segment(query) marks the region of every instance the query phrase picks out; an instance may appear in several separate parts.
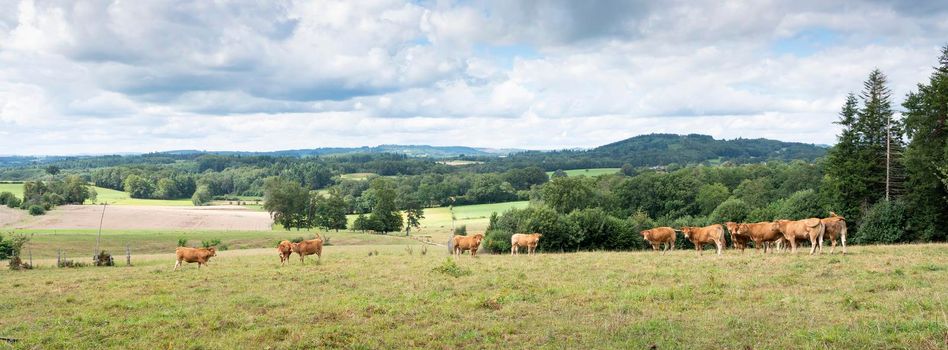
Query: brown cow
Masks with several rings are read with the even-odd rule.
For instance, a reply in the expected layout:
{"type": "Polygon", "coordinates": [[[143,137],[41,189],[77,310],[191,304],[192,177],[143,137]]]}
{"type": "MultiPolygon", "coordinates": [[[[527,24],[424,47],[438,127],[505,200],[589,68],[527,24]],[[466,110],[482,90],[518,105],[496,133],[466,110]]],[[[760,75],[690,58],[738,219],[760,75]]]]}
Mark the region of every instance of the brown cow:
{"type": "Polygon", "coordinates": [[[676,234],[673,228],[669,227],[659,227],[645,230],[640,232],[644,239],[650,243],[654,251],[658,252],[660,248],[664,248],[662,251],[663,255],[666,251],[674,249],[676,234]]]}
{"type": "Polygon", "coordinates": [[[686,239],[690,240],[695,246],[697,252],[701,255],[703,255],[703,245],[710,243],[714,243],[716,246],[718,255],[722,255],[722,250],[725,243],[724,229],[719,223],[704,227],[682,227],[681,230],[686,239]]]}
{"type": "Polygon", "coordinates": [[[732,245],[735,249],[740,249],[742,253],[743,253],[749,242],[751,240],[749,236],[743,235],[737,232],[740,224],[734,222],[726,222],[725,225],[731,237],[732,245]]]}
{"type": "Polygon", "coordinates": [[[301,264],[305,264],[304,258],[308,255],[317,255],[317,259],[321,259],[321,254],[323,245],[323,241],[322,237],[317,234],[317,238],[312,240],[305,240],[298,243],[292,243],[292,252],[299,254],[301,262],[301,264]]]}
{"type": "Polygon", "coordinates": [[[825,235],[827,235],[831,241],[831,249],[830,254],[834,253],[837,242],[837,237],[841,238],[842,248],[842,253],[846,254],[846,241],[847,225],[844,217],[838,215],[834,212],[830,211],[830,217],[821,219],[825,227],[825,235]]]}
{"type": "Polygon", "coordinates": [[[471,236],[465,236],[457,235],[453,237],[453,246],[454,256],[459,257],[464,251],[471,250],[471,256],[475,257],[480,244],[484,237],[484,234],[480,233],[477,233],[471,236]]]}
{"type": "Polygon", "coordinates": [[[284,240],[279,243],[277,248],[280,258],[281,266],[284,266],[288,261],[292,253],[293,245],[290,241],[284,240]]]}
{"type": "Polygon", "coordinates": [[[181,265],[182,261],[189,263],[197,262],[199,269],[201,265],[207,265],[209,258],[216,256],[216,251],[215,247],[205,248],[178,247],[176,250],[176,255],[177,259],[173,271],[175,271],[181,265]]]}
{"type": "Polygon", "coordinates": [[[778,220],[777,223],[781,232],[785,239],[789,241],[792,253],[796,253],[796,239],[809,239],[812,245],[810,253],[811,255],[816,252],[817,246],[822,253],[822,243],[825,230],[825,226],[819,218],[810,218],[806,219],[793,221],[789,220],[778,220]]]}
{"type": "Polygon", "coordinates": [[[737,225],[737,234],[744,237],[747,237],[755,243],[755,250],[759,250],[762,246],[765,254],[768,250],[769,247],[772,253],[774,250],[772,244],[783,239],[783,235],[779,229],[779,226],[773,222],[760,222],[756,223],[742,223],[737,225]]]}
{"type": "Polygon", "coordinates": [[[520,233],[511,235],[511,255],[519,254],[520,247],[526,247],[528,255],[534,254],[539,240],[543,235],[538,233],[526,234],[518,234],[520,233]]]}

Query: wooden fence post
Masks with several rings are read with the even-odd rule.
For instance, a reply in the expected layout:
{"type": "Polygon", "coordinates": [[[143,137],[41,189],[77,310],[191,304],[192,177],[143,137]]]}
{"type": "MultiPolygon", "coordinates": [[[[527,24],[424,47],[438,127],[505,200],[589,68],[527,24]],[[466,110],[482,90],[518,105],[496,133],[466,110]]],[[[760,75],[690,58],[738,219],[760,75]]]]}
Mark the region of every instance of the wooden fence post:
{"type": "Polygon", "coordinates": [[[130,257],[130,247],[128,243],[126,243],[126,260],[127,266],[131,266],[130,257]]]}

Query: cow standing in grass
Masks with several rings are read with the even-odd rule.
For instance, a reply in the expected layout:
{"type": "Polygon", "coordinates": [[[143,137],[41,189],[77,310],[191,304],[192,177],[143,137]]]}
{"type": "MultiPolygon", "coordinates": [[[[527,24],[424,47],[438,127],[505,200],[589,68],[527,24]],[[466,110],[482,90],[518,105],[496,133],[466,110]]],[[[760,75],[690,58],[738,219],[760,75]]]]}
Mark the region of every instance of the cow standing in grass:
{"type": "Polygon", "coordinates": [[[643,239],[650,243],[654,251],[658,252],[664,244],[664,249],[662,250],[662,254],[669,250],[673,250],[676,238],[676,234],[674,229],[670,227],[659,227],[641,231],[640,233],[643,237],[643,239]]]}
{"type": "Polygon", "coordinates": [[[699,252],[699,255],[703,255],[703,248],[704,244],[715,243],[718,255],[721,255],[725,243],[724,228],[719,223],[704,227],[682,227],[681,230],[684,236],[695,245],[696,251],[699,252]]]}
{"type": "Polygon", "coordinates": [[[304,258],[308,255],[317,255],[317,259],[321,259],[321,254],[323,245],[323,241],[322,237],[317,234],[317,238],[312,240],[305,240],[298,243],[292,243],[292,252],[299,254],[301,262],[301,264],[305,264],[304,258]]]}
{"type": "Polygon", "coordinates": [[[776,222],[759,222],[757,223],[742,223],[737,225],[736,232],[737,236],[747,237],[755,243],[755,251],[763,247],[765,254],[770,249],[771,253],[775,250],[771,245],[782,240],[784,236],[781,232],[776,222]]]}
{"type": "Polygon", "coordinates": [[[730,235],[732,243],[733,248],[738,249],[743,253],[751,239],[749,236],[741,234],[738,231],[740,224],[733,222],[726,222],[725,225],[730,235]]]}
{"type": "Polygon", "coordinates": [[[484,234],[478,233],[471,236],[465,236],[457,235],[453,237],[453,245],[454,253],[455,257],[459,257],[464,251],[471,250],[471,257],[476,257],[476,253],[478,249],[480,244],[484,237],[484,234]]]}
{"type": "Polygon", "coordinates": [[[176,250],[176,262],[173,271],[180,267],[182,262],[192,263],[197,262],[199,269],[201,265],[207,265],[210,258],[216,256],[216,250],[214,247],[206,248],[200,248],[178,247],[176,250]]]}
{"type": "Polygon", "coordinates": [[[834,253],[837,242],[837,238],[840,238],[842,245],[842,253],[846,254],[846,244],[847,224],[844,217],[837,215],[836,213],[831,211],[830,213],[830,217],[821,219],[821,220],[825,227],[825,231],[824,235],[828,237],[831,241],[831,249],[830,254],[834,253]]]}
{"type": "Polygon", "coordinates": [[[825,226],[821,220],[817,218],[806,219],[793,221],[789,220],[779,220],[776,222],[785,239],[789,241],[792,253],[796,253],[796,241],[799,239],[809,239],[812,245],[810,255],[815,253],[818,246],[821,253],[822,251],[822,244],[825,231],[825,226]]]}
{"type": "Polygon", "coordinates": [[[520,233],[511,235],[511,255],[519,254],[520,247],[525,247],[527,250],[527,254],[530,255],[534,254],[537,247],[539,239],[542,237],[542,234],[537,233],[527,234],[518,234],[520,233]]]}
{"type": "Polygon", "coordinates": [[[279,243],[277,248],[280,258],[281,266],[285,266],[289,259],[293,251],[293,243],[287,240],[284,240],[279,243]]]}

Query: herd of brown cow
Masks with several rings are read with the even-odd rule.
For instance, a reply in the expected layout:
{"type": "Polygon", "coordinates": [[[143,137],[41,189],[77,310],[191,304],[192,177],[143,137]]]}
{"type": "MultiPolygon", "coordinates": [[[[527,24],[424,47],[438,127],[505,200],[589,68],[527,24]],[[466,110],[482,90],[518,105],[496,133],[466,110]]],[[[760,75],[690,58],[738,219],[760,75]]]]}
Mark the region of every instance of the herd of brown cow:
{"type": "MultiPolygon", "coordinates": [[[[721,255],[725,245],[725,226],[730,235],[733,248],[743,251],[752,240],[756,250],[763,247],[765,253],[789,244],[790,252],[796,252],[797,240],[809,240],[811,244],[810,254],[814,254],[818,248],[821,253],[824,237],[828,237],[832,243],[830,253],[834,253],[838,238],[842,244],[842,253],[846,254],[846,238],[847,228],[845,218],[831,211],[828,218],[812,218],[800,220],[778,220],[771,222],[743,223],[729,222],[702,227],[681,227],[679,231],[694,245],[699,254],[703,254],[704,245],[714,244],[717,254],[721,255]]],[[[317,238],[296,243],[285,240],[280,242],[277,247],[282,267],[286,264],[293,253],[298,254],[302,265],[306,256],[316,254],[318,259],[322,256],[323,238],[317,234],[317,238]]],[[[654,250],[664,252],[675,249],[676,230],[670,227],[658,227],[639,232],[654,250]]],[[[179,247],[176,251],[177,260],[174,270],[181,266],[182,262],[192,263],[197,262],[199,267],[207,264],[208,260],[216,255],[215,248],[197,248],[179,247]]],[[[484,237],[483,233],[477,233],[470,236],[453,236],[452,241],[452,254],[456,257],[469,250],[474,258],[484,237]]],[[[542,234],[537,233],[523,234],[519,233],[511,235],[511,255],[518,255],[521,248],[525,248],[528,255],[534,255],[542,234]]]]}
{"type": "MultiPolygon", "coordinates": [[[[286,264],[293,253],[299,254],[301,264],[305,264],[304,257],[310,255],[317,255],[317,259],[321,258],[322,253],[323,241],[322,237],[318,233],[316,238],[312,240],[306,240],[296,243],[284,240],[279,243],[277,248],[282,266],[286,264]]],[[[207,265],[208,260],[212,257],[216,256],[216,251],[215,247],[203,248],[178,247],[176,250],[177,261],[173,270],[181,266],[182,262],[191,263],[198,262],[198,269],[202,265],[207,265]]]]}
{"type": "MultiPolygon", "coordinates": [[[[829,237],[832,246],[830,253],[834,253],[838,238],[842,244],[842,252],[846,254],[846,236],[847,228],[845,218],[831,211],[828,218],[812,218],[800,220],[778,220],[771,222],[743,223],[727,222],[724,226],[717,224],[704,227],[684,227],[680,229],[685,238],[692,242],[700,255],[703,251],[704,244],[714,244],[717,250],[717,254],[721,254],[725,244],[724,227],[729,231],[733,247],[743,252],[749,242],[753,241],[755,250],[763,247],[765,252],[784,246],[789,245],[791,252],[796,252],[797,240],[809,240],[811,244],[810,254],[814,254],[818,248],[821,253],[824,237],[829,237]]],[[[664,246],[663,252],[674,249],[676,230],[670,227],[658,227],[640,232],[643,238],[651,244],[653,250],[658,251],[664,246]]]]}

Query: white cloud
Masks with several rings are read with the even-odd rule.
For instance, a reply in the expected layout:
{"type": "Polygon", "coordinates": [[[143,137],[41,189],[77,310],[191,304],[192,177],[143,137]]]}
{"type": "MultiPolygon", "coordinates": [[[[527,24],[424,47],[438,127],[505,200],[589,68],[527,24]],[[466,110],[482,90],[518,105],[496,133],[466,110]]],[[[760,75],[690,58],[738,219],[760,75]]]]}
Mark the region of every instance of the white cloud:
{"type": "Polygon", "coordinates": [[[763,137],[815,143],[834,143],[836,114],[846,93],[859,90],[868,72],[876,66],[889,75],[896,102],[927,76],[948,33],[948,6],[934,2],[919,7],[884,1],[827,2],[823,1],[765,2],[671,1],[655,7],[651,2],[493,1],[415,3],[392,0],[363,1],[189,2],[168,0],[143,2],[116,1],[88,2],[23,0],[0,15],[0,131],[30,142],[0,138],[0,153],[69,153],[145,151],[188,148],[254,150],[395,143],[543,148],[589,147],[648,132],[703,133],[719,137],[763,137]]]}

